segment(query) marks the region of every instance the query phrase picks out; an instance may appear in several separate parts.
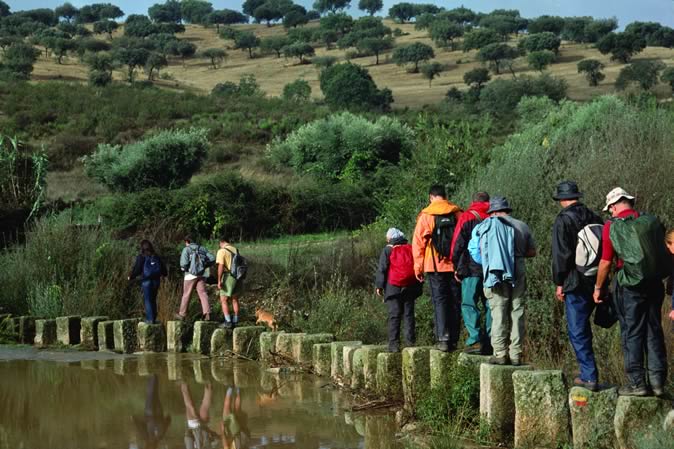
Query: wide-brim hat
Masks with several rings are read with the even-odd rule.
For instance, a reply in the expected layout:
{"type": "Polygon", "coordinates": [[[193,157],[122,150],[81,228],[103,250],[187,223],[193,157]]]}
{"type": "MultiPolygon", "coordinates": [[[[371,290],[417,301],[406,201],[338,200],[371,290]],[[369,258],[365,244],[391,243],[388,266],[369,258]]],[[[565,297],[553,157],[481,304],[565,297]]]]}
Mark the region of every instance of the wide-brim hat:
{"type": "Polygon", "coordinates": [[[556,201],[569,200],[579,199],[583,197],[583,193],[579,191],[577,184],[573,181],[563,181],[558,184],[555,193],[552,198],[556,201]]]}
{"type": "Polygon", "coordinates": [[[511,212],[512,210],[507,199],[505,197],[501,197],[497,196],[492,198],[489,203],[489,208],[487,212],[488,214],[496,212],[504,211],[511,212]]]}
{"type": "Polygon", "coordinates": [[[619,187],[616,187],[607,194],[606,199],[606,204],[602,211],[607,212],[610,206],[618,202],[623,199],[634,200],[635,196],[630,195],[623,189],[619,187]]]}

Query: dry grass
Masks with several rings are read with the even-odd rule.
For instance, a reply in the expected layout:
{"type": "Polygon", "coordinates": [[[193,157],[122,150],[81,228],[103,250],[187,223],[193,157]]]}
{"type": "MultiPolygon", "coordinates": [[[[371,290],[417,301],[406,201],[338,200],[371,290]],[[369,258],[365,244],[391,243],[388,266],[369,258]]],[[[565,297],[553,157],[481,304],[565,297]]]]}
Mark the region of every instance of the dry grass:
{"type": "MultiPolygon", "coordinates": [[[[237,82],[243,74],[253,73],[264,90],[270,95],[280,95],[284,85],[299,78],[307,80],[312,87],[313,95],[319,97],[318,71],[311,65],[298,65],[296,60],[288,60],[271,55],[260,55],[252,60],[248,58],[247,52],[233,49],[233,42],[220,39],[213,28],[208,29],[198,26],[187,26],[187,31],[179,37],[193,41],[200,50],[214,47],[227,48],[229,57],[219,69],[212,69],[205,58],[195,58],[187,61],[185,66],[178,60],[171,61],[170,66],[164,70],[172,75],[175,81],[157,81],[164,87],[176,88],[208,92],[218,83],[226,81],[237,82]]],[[[374,66],[374,57],[360,58],[353,61],[368,68],[379,87],[387,87],[393,90],[396,107],[418,107],[440,101],[450,87],[466,88],[462,81],[464,73],[481,65],[476,59],[476,52],[448,51],[436,47],[436,60],[447,65],[448,69],[435,80],[431,88],[420,74],[410,74],[403,68],[389,62],[390,52],[383,55],[379,66],[374,66]]],[[[622,66],[587,45],[563,44],[559,61],[547,70],[552,75],[562,77],[569,82],[569,96],[576,100],[585,100],[614,91],[614,82],[622,66]],[[582,75],[577,74],[576,63],[584,58],[594,58],[604,61],[606,78],[598,87],[590,87],[582,75]]],[[[88,70],[75,58],[68,58],[62,66],[53,61],[42,58],[36,66],[33,78],[37,80],[54,79],[86,80],[88,70]]],[[[395,44],[400,45],[417,41],[432,44],[425,31],[416,31],[411,24],[400,25],[388,21],[387,26],[399,29],[408,34],[397,39],[395,44]]],[[[638,55],[638,59],[658,58],[670,65],[674,65],[674,50],[650,47],[638,55]]],[[[263,25],[241,25],[240,29],[252,30],[260,37],[286,32],[281,26],[267,27],[263,25]]],[[[528,68],[525,59],[521,57],[516,66],[516,74],[537,74],[528,68]]],[[[323,46],[317,49],[317,55],[332,55],[344,59],[345,52],[338,49],[327,51],[323,46]]],[[[655,90],[661,96],[670,96],[669,86],[662,85],[655,90]]],[[[116,79],[123,80],[123,73],[117,72],[116,79]]],[[[508,78],[510,74],[499,75],[508,78]]]]}

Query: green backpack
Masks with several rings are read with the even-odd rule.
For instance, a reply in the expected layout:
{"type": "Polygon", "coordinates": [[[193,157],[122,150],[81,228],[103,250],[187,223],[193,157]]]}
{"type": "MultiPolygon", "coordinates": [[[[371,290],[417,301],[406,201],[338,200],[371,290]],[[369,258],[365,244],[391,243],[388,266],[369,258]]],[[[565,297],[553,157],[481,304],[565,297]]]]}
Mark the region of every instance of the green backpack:
{"type": "Polygon", "coordinates": [[[643,214],[636,218],[632,216],[621,219],[613,219],[610,229],[610,238],[616,253],[624,262],[623,268],[616,274],[619,285],[626,287],[637,286],[642,280],[662,279],[669,274],[671,259],[667,252],[664,240],[664,233],[662,225],[656,217],[648,214],[643,214]]]}

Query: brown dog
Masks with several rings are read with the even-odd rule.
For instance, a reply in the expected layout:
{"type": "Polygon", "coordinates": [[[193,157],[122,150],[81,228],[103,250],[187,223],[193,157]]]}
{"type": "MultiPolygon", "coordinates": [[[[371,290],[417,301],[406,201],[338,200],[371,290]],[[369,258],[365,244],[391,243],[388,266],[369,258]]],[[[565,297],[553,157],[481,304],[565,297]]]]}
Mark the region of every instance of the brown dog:
{"type": "Polygon", "coordinates": [[[256,325],[262,323],[263,323],[273,331],[277,331],[277,324],[272,314],[271,313],[258,308],[255,313],[256,319],[256,325]]]}

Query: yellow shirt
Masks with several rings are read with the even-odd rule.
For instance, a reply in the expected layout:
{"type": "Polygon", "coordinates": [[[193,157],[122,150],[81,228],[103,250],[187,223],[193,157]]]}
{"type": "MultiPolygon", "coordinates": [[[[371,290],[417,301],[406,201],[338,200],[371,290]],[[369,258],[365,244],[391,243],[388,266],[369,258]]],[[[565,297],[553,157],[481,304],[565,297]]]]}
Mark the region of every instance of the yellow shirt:
{"type": "Polygon", "coordinates": [[[230,245],[226,245],[225,248],[219,249],[216,255],[216,263],[224,266],[225,271],[230,271],[231,267],[231,263],[233,254],[232,253],[236,254],[237,250],[234,246],[230,245]]]}

